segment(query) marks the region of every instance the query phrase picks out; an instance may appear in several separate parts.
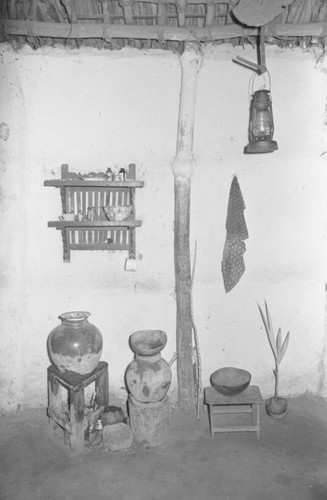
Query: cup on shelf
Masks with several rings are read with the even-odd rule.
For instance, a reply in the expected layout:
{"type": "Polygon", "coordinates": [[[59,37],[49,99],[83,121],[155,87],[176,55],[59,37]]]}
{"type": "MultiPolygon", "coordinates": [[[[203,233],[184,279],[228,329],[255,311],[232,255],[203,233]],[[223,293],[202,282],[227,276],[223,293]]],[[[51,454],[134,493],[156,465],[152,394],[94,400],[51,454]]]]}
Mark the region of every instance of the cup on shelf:
{"type": "Polygon", "coordinates": [[[65,221],[71,221],[75,220],[75,214],[73,213],[63,213],[60,217],[59,215],[59,219],[65,221]]]}

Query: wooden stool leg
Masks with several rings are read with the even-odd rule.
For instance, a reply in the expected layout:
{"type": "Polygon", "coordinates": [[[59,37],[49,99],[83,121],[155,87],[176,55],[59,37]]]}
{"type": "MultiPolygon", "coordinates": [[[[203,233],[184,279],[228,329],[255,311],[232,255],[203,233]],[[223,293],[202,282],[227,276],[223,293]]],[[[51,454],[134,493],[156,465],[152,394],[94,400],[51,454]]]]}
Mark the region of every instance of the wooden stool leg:
{"type": "Polygon", "coordinates": [[[52,420],[54,433],[66,444],[69,440],[67,435],[69,431],[66,427],[67,422],[63,414],[62,387],[59,381],[54,378],[49,370],[48,373],[48,407],[47,411],[50,424],[52,420]]]}
{"type": "Polygon", "coordinates": [[[72,427],[71,442],[71,446],[73,450],[77,451],[81,451],[84,447],[84,389],[77,391],[71,389],[69,390],[70,412],[70,418],[72,427]]]}
{"type": "MultiPolygon", "coordinates": [[[[62,399],[61,386],[59,382],[53,377],[52,377],[51,373],[48,373],[48,409],[53,412],[57,415],[60,416],[62,413],[62,399]]],[[[49,417],[49,422],[50,420],[50,415],[49,417]]]]}
{"type": "Polygon", "coordinates": [[[213,415],[212,406],[213,405],[209,404],[209,424],[211,436],[212,439],[214,439],[213,420],[213,415]]]}
{"type": "Polygon", "coordinates": [[[109,383],[108,370],[106,370],[96,379],[95,384],[96,402],[98,406],[108,406],[109,402],[109,383]]]}
{"type": "Polygon", "coordinates": [[[256,404],[256,417],[257,433],[257,439],[261,438],[260,437],[260,404],[256,404]]]}

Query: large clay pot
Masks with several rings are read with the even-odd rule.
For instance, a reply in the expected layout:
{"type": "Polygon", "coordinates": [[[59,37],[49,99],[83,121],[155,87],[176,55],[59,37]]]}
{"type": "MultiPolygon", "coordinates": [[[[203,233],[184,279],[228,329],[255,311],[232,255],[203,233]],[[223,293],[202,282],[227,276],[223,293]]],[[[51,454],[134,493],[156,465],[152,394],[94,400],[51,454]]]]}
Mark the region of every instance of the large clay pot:
{"type": "Polygon", "coordinates": [[[169,364],[162,358],[160,352],[165,347],[167,340],[167,335],[162,330],[140,330],[132,334],[130,338],[130,345],[135,354],[135,359],[127,366],[125,378],[127,387],[131,395],[138,401],[145,403],[152,403],[160,401],[164,398],[170,386],[172,376],[169,364]]]}
{"type": "Polygon", "coordinates": [[[87,321],[91,313],[80,311],[62,313],[59,317],[63,322],[50,332],[48,339],[48,353],[52,364],[56,366],[61,373],[72,372],[82,375],[87,375],[94,371],[100,360],[103,344],[101,331],[95,325],[87,321]]]}

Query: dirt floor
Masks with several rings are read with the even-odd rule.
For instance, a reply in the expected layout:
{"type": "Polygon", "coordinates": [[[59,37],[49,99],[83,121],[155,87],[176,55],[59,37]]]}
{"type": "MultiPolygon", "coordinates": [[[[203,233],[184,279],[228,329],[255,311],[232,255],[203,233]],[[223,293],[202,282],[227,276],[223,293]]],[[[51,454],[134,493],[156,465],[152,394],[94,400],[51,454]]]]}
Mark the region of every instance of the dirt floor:
{"type": "Polygon", "coordinates": [[[198,421],[195,414],[184,414],[177,410],[173,410],[166,443],[154,448],[133,447],[126,451],[116,452],[107,451],[101,447],[88,448],[80,454],[75,454],[55,437],[47,418],[45,409],[21,410],[16,414],[0,418],[1,461],[0,468],[0,500],[17,500],[173,500],[327,500],[327,401],[310,397],[304,397],[289,400],[290,412],[284,420],[275,420],[265,414],[265,410],[261,407],[261,435],[258,441],[255,433],[220,433],[212,440],[209,432],[208,415],[204,411],[198,421]]]}

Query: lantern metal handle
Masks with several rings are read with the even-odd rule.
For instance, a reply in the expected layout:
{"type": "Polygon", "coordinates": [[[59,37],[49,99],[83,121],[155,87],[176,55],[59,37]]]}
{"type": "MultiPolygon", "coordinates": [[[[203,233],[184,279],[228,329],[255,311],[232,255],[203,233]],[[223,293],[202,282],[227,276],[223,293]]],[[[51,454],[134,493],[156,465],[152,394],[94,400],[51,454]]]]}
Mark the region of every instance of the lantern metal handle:
{"type": "MultiPolygon", "coordinates": [[[[269,72],[267,68],[265,68],[265,72],[261,73],[259,75],[256,73],[253,74],[250,80],[251,89],[250,91],[250,95],[253,95],[254,91],[254,82],[256,77],[260,76],[264,76],[264,80],[266,75],[268,76],[269,87],[267,90],[271,91],[271,77],[269,72]]],[[[266,80],[265,82],[265,87],[266,85],[266,80]]]]}

